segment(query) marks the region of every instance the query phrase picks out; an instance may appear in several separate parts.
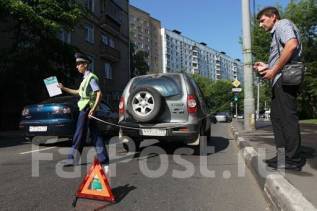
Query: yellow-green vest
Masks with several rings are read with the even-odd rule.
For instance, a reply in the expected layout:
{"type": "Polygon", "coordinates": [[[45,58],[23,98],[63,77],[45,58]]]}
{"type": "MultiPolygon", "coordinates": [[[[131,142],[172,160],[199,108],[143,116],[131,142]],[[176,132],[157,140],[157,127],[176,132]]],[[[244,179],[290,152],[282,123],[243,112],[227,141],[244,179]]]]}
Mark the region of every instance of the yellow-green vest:
{"type": "Polygon", "coordinates": [[[94,104],[96,99],[96,93],[92,91],[91,90],[88,94],[88,85],[89,85],[91,80],[94,79],[97,81],[98,81],[98,77],[94,74],[93,73],[89,73],[89,75],[82,81],[80,85],[79,90],[80,99],[77,104],[79,108],[79,111],[83,110],[87,105],[88,104],[91,109],[94,104]]]}

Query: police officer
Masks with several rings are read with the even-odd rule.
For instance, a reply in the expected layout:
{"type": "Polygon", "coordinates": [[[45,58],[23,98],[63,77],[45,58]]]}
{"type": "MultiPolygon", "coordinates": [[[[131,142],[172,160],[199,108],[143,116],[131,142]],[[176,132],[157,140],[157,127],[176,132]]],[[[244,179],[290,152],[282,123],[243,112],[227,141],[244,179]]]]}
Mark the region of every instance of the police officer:
{"type": "Polygon", "coordinates": [[[73,139],[72,147],[68,155],[66,162],[64,162],[64,166],[72,166],[77,164],[80,155],[81,155],[85,143],[88,127],[90,130],[90,136],[93,143],[96,149],[98,159],[100,163],[104,165],[108,165],[109,159],[105,146],[103,138],[99,130],[97,129],[96,120],[91,118],[97,110],[102,97],[102,93],[98,84],[98,77],[93,73],[88,70],[88,66],[91,62],[89,58],[84,55],[80,53],[75,53],[76,63],[76,67],[79,72],[83,75],[83,79],[78,90],[71,89],[64,86],[60,82],[59,86],[62,90],[70,94],[75,95],[79,95],[80,98],[77,104],[79,109],[79,113],[75,131],[73,139]]]}

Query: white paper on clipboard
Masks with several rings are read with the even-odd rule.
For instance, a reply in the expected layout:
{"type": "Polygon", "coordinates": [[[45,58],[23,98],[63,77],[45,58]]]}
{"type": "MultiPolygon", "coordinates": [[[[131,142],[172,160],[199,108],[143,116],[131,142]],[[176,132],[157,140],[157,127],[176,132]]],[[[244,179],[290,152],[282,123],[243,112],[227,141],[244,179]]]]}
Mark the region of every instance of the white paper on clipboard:
{"type": "Polygon", "coordinates": [[[56,85],[58,85],[58,81],[56,77],[57,76],[53,76],[49,77],[45,79],[44,80],[45,85],[48,91],[50,97],[51,97],[62,94],[62,93],[61,89],[56,85]]]}

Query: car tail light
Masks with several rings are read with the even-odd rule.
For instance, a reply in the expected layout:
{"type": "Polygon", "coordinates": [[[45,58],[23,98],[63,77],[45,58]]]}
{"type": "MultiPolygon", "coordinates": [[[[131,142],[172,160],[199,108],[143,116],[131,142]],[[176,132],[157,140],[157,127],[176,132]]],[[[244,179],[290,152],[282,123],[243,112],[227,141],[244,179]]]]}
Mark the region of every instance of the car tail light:
{"type": "Polygon", "coordinates": [[[58,107],[54,109],[53,114],[67,114],[71,113],[71,109],[68,107],[58,107]]]}
{"type": "Polygon", "coordinates": [[[23,108],[22,112],[22,116],[26,116],[30,114],[29,109],[27,108],[23,108]]]}
{"type": "Polygon", "coordinates": [[[195,97],[196,96],[190,95],[187,97],[187,107],[188,113],[196,113],[197,111],[197,103],[195,97]]]}
{"type": "Polygon", "coordinates": [[[119,114],[123,114],[125,109],[124,106],[124,98],[125,97],[121,96],[119,104],[119,114]]]}

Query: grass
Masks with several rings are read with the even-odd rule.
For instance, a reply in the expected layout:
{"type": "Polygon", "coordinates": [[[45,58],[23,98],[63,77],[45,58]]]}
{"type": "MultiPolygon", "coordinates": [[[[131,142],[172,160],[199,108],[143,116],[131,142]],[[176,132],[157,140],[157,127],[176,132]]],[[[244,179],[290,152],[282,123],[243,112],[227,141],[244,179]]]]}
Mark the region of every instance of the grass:
{"type": "Polygon", "coordinates": [[[300,120],[300,123],[315,124],[317,124],[317,119],[308,119],[304,120],[300,120]]]}

